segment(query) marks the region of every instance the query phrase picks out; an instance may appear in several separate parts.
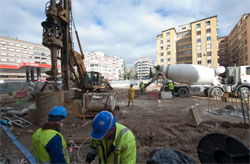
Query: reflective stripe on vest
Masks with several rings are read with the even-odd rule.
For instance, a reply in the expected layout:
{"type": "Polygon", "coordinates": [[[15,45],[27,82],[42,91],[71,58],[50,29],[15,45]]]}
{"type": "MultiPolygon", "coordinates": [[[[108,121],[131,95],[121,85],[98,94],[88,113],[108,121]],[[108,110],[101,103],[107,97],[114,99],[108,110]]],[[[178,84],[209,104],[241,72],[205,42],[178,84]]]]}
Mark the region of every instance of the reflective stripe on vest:
{"type": "MultiPolygon", "coordinates": [[[[119,151],[118,146],[119,148],[120,141],[122,137],[129,129],[127,128],[125,128],[121,130],[115,144],[116,144],[115,147],[114,151],[119,151]]],[[[121,154],[115,153],[114,153],[114,164],[118,164],[118,156],[121,154]]],[[[102,144],[96,144],[96,149],[99,156],[100,158],[99,150],[99,146],[102,144]]]]}
{"type": "MultiPolygon", "coordinates": [[[[115,151],[120,151],[118,149],[120,142],[120,141],[122,137],[129,129],[127,128],[125,128],[121,130],[117,140],[116,143],[115,147],[115,151]]],[[[118,164],[118,156],[119,154],[118,153],[114,153],[114,164],[118,164]]]]}

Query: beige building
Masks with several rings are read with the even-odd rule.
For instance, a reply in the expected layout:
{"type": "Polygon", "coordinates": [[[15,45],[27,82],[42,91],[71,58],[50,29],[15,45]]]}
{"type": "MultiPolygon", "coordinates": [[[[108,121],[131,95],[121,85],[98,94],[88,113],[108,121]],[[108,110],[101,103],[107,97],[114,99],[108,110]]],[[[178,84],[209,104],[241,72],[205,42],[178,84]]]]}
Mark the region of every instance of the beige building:
{"type": "Polygon", "coordinates": [[[207,18],[186,24],[179,26],[179,32],[176,33],[175,27],[161,32],[163,33],[157,36],[157,64],[160,65],[177,64],[183,63],[190,64],[197,64],[206,66],[211,67],[218,67],[218,43],[217,36],[218,38],[217,29],[218,29],[217,24],[217,16],[214,16],[207,18]],[[170,48],[169,52],[166,48],[170,48]]]}
{"type": "Polygon", "coordinates": [[[174,28],[169,29],[161,32],[163,33],[159,35],[157,37],[157,63],[158,65],[162,65],[175,64],[176,60],[176,32],[174,28]]]}
{"type": "Polygon", "coordinates": [[[228,48],[230,59],[230,64],[232,67],[235,63],[237,66],[246,65],[250,65],[250,21],[250,13],[246,14],[244,14],[237,23],[228,36],[228,48]]]}

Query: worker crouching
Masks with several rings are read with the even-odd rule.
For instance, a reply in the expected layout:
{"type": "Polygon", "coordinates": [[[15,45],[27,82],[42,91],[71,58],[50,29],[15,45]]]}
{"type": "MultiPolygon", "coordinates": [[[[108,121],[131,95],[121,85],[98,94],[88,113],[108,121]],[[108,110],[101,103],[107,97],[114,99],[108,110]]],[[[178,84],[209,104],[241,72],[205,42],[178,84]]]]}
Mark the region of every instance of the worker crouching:
{"type": "Polygon", "coordinates": [[[60,129],[63,125],[62,120],[67,117],[67,113],[65,108],[60,106],[56,106],[49,112],[48,117],[48,122],[44,124],[42,128],[40,128],[33,134],[32,139],[32,147],[34,155],[38,163],[44,164],[45,163],[58,163],[65,164],[70,163],[67,149],[67,145],[65,140],[63,136],[60,132],[60,129]]]}
{"type": "Polygon", "coordinates": [[[91,141],[91,146],[90,150],[87,155],[85,163],[87,164],[91,163],[95,158],[98,153],[99,159],[99,163],[104,164],[136,164],[136,141],[134,136],[132,132],[128,128],[123,125],[116,122],[116,119],[113,114],[107,111],[103,111],[98,113],[92,122],[91,141]]]}

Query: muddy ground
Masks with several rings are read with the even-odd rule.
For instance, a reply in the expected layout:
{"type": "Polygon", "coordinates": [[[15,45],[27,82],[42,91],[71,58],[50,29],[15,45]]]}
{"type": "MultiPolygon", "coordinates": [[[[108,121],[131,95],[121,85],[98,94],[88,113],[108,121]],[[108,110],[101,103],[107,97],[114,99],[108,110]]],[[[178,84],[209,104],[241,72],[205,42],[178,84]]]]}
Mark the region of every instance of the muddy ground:
{"type": "MultiPolygon", "coordinates": [[[[244,119],[227,115],[216,115],[208,112],[208,101],[206,97],[189,97],[185,98],[175,97],[174,99],[166,100],[149,100],[146,95],[140,96],[136,95],[134,106],[127,107],[127,90],[116,90],[118,94],[118,104],[120,108],[119,114],[117,116],[117,121],[127,126],[135,135],[137,143],[137,163],[145,163],[149,157],[150,152],[156,149],[163,148],[174,148],[183,151],[191,158],[198,163],[200,162],[197,153],[197,147],[201,138],[207,134],[216,132],[226,134],[238,139],[250,149],[250,133],[249,126],[243,125],[243,120],[244,119]],[[188,125],[189,120],[188,116],[189,108],[195,104],[199,104],[200,109],[203,121],[198,127],[195,127],[188,125]]],[[[64,128],[62,129],[62,133],[68,142],[68,146],[72,148],[70,153],[71,163],[82,163],[81,160],[84,160],[84,155],[86,153],[89,141],[89,135],[91,128],[91,119],[84,120],[70,113],[69,116],[64,122],[64,128]]],[[[0,145],[1,149],[1,157],[10,157],[13,163],[28,163],[24,156],[20,152],[1,129],[0,131],[1,137],[1,141],[0,145]]],[[[32,147],[31,142],[31,136],[38,126],[34,125],[31,127],[23,129],[18,127],[8,127],[11,131],[26,148],[31,151],[32,147]]],[[[28,118],[28,115],[23,118],[28,118]]]]}

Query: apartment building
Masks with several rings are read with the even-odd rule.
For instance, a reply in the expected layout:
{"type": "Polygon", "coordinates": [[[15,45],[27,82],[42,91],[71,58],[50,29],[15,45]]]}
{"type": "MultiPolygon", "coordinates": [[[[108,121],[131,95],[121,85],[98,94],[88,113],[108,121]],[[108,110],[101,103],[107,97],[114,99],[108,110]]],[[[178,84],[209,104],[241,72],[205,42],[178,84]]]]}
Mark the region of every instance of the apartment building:
{"type": "Polygon", "coordinates": [[[91,52],[89,53],[85,53],[85,56],[84,63],[86,67],[87,71],[93,71],[100,72],[105,79],[112,80],[119,80],[124,79],[125,71],[125,64],[124,60],[118,57],[114,56],[115,57],[109,56],[107,55],[102,52],[91,52]]]}
{"type": "Polygon", "coordinates": [[[157,64],[165,66],[169,64],[179,64],[183,63],[188,64],[195,64],[202,65],[210,67],[218,67],[218,43],[217,36],[218,38],[217,29],[218,29],[217,24],[217,16],[213,16],[207,18],[188,23],[189,24],[180,25],[177,33],[174,27],[167,30],[162,31],[163,34],[157,35],[157,64]],[[166,48],[170,48],[169,52],[166,48]],[[169,40],[170,44],[167,44],[169,40]]]}
{"type": "Polygon", "coordinates": [[[246,14],[244,14],[237,23],[229,34],[228,37],[228,48],[230,60],[229,59],[230,63],[229,65],[232,66],[235,64],[238,66],[245,65],[250,65],[250,21],[250,13],[246,14]]]}
{"type": "Polygon", "coordinates": [[[42,45],[26,41],[20,40],[16,38],[12,38],[8,37],[0,36],[0,73],[1,71],[0,78],[1,82],[3,82],[7,80],[24,80],[28,81],[33,80],[31,81],[39,80],[37,81],[44,80],[47,76],[44,72],[50,69],[51,65],[50,50],[42,45]],[[34,75],[37,74],[37,76],[34,75]]]}
{"type": "Polygon", "coordinates": [[[230,61],[229,57],[230,58],[228,50],[228,37],[220,37],[219,39],[218,37],[219,49],[218,53],[219,59],[219,65],[222,66],[226,67],[230,66],[230,61]]]}
{"type": "Polygon", "coordinates": [[[150,70],[153,74],[154,72],[154,62],[152,61],[147,57],[143,57],[141,58],[137,61],[136,61],[134,65],[134,69],[136,74],[136,78],[139,79],[149,79],[150,77],[150,70]]]}
{"type": "Polygon", "coordinates": [[[174,64],[176,63],[176,32],[174,28],[169,29],[161,32],[163,33],[159,35],[157,37],[157,45],[160,45],[158,46],[157,47],[157,62],[159,65],[163,65],[174,64]]]}

